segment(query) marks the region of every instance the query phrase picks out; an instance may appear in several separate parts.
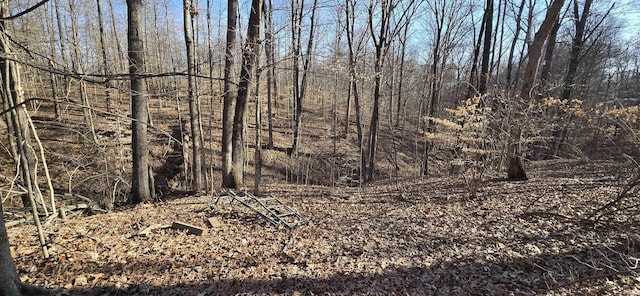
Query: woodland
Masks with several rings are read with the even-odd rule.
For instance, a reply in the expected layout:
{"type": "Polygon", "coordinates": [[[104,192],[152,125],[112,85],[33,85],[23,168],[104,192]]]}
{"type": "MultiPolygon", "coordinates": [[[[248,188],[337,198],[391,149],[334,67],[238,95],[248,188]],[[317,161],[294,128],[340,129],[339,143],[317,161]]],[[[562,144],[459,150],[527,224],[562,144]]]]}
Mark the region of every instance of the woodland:
{"type": "Polygon", "coordinates": [[[287,0],[147,0],[17,0],[0,2],[0,97],[2,104],[0,167],[0,296],[34,295],[639,295],[640,287],[640,3],[620,0],[287,0]]]}

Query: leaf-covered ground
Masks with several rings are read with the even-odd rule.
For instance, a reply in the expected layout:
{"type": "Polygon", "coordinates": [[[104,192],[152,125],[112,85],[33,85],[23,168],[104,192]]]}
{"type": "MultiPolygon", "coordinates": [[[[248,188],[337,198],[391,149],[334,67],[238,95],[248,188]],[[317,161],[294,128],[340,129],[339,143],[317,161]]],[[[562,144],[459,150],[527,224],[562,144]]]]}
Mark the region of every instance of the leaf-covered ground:
{"type": "Polygon", "coordinates": [[[462,181],[457,178],[441,178],[381,181],[364,189],[282,185],[266,187],[265,191],[278,196],[308,218],[309,223],[293,231],[274,228],[239,205],[216,204],[216,197],[183,197],[92,216],[77,217],[64,223],[56,222],[46,229],[51,242],[52,259],[42,260],[34,225],[10,227],[9,234],[19,271],[24,281],[75,295],[213,295],[258,294],[262,295],[371,294],[424,295],[526,295],[539,294],[562,295],[640,295],[639,259],[640,255],[640,237],[637,213],[621,213],[602,223],[590,223],[587,219],[590,212],[614,198],[619,190],[619,163],[570,161],[546,161],[529,164],[530,180],[526,182],[489,181],[474,199],[468,198],[462,181]],[[206,235],[198,236],[172,229],[156,229],[147,236],[135,234],[154,224],[170,224],[173,220],[210,228],[206,235]],[[206,221],[214,216],[223,224],[212,227],[206,221]]]}

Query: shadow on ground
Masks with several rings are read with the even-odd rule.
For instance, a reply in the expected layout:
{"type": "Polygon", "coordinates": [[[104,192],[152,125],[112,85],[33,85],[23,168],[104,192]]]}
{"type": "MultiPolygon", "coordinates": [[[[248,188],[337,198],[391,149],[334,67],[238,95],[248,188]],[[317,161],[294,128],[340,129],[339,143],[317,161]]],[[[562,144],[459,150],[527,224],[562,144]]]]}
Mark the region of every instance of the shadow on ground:
{"type": "MultiPolygon", "coordinates": [[[[632,279],[638,275],[621,256],[637,257],[639,249],[637,245],[629,250],[629,241],[621,242],[598,249],[586,249],[575,252],[554,254],[546,253],[521,258],[511,257],[501,260],[484,260],[487,258],[453,258],[444,262],[436,262],[427,267],[394,268],[380,274],[336,274],[323,278],[300,277],[246,280],[220,279],[212,279],[207,282],[183,285],[159,286],[147,286],[143,284],[121,289],[111,288],[99,288],[61,291],[57,295],[269,295],[382,295],[503,295],[507,294],[526,295],[555,293],[562,294],[592,294],[596,295],[629,293],[640,292],[640,283],[632,279]],[[602,281],[615,281],[619,285],[611,286],[603,285],[602,281]],[[636,254],[622,254],[629,251],[636,254]]],[[[141,262],[139,273],[158,265],[162,262],[141,262]]]]}

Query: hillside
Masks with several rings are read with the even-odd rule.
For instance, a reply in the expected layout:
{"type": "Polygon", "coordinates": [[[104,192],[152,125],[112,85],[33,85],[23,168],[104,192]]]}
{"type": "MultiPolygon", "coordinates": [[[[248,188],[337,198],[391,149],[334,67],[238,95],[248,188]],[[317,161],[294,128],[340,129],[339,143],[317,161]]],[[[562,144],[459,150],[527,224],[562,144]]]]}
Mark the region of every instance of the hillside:
{"type": "Polygon", "coordinates": [[[640,232],[635,216],[620,215],[613,221],[588,223],[587,214],[616,194],[616,163],[570,161],[531,162],[531,180],[526,182],[488,182],[476,199],[467,198],[462,182],[454,178],[410,179],[377,182],[363,189],[354,188],[273,184],[264,190],[277,195],[308,218],[309,222],[292,231],[274,228],[238,204],[217,203],[217,197],[191,196],[140,206],[119,208],[109,213],[74,218],[47,228],[53,258],[45,261],[41,257],[33,226],[12,227],[9,232],[23,281],[52,288],[64,288],[68,295],[234,295],[238,294],[301,295],[328,294],[491,295],[516,294],[585,295],[634,295],[640,292],[640,283],[636,269],[640,252],[640,232]],[[147,226],[180,221],[210,229],[206,235],[198,236],[172,229],[155,229],[146,236],[137,234],[147,226]],[[205,220],[216,217],[221,224],[211,227],[205,220]]]}

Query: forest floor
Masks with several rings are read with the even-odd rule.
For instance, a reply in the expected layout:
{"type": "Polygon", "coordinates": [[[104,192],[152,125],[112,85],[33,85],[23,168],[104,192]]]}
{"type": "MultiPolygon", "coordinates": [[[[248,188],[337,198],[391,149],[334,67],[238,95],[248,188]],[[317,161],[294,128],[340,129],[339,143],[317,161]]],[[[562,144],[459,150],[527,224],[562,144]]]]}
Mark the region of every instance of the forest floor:
{"type": "MultiPolygon", "coordinates": [[[[263,192],[274,194],[310,220],[294,230],[277,229],[238,204],[217,203],[217,196],[192,196],[169,198],[150,204],[120,208],[105,214],[80,216],[52,224],[45,230],[51,241],[51,259],[43,259],[34,225],[22,225],[9,228],[10,241],[20,275],[25,282],[61,291],[63,295],[309,295],[321,294],[340,295],[368,294],[415,295],[636,295],[640,294],[640,232],[637,213],[619,212],[596,224],[588,217],[595,209],[616,197],[620,189],[619,179],[626,174],[619,163],[572,160],[552,160],[527,163],[530,180],[525,182],[488,181],[474,198],[469,198],[461,178],[440,178],[381,180],[364,188],[291,185],[268,185],[263,192]],[[169,228],[152,230],[146,235],[137,235],[147,227],[158,224],[170,224],[175,220],[209,229],[203,236],[169,228]],[[212,226],[206,220],[213,217],[221,223],[212,226]]],[[[628,202],[638,203],[638,196],[631,196],[628,202]]]]}

